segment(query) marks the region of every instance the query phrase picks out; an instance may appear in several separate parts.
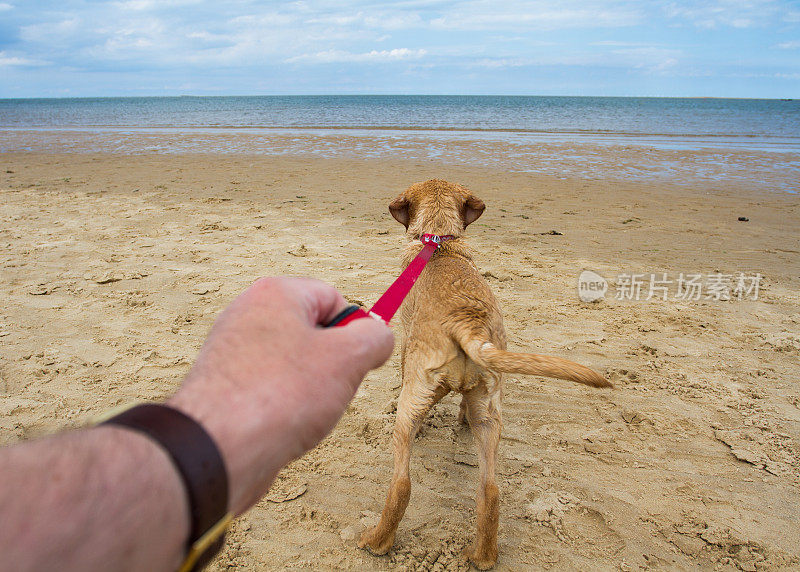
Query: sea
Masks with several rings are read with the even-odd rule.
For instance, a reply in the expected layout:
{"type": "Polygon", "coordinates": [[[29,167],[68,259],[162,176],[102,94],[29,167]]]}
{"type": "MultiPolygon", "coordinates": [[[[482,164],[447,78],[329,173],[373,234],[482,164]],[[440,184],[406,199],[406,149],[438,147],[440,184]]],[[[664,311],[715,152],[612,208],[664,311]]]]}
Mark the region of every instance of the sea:
{"type": "Polygon", "coordinates": [[[699,98],[573,97],[519,96],[263,96],[0,99],[0,153],[20,151],[147,153],[243,153],[263,155],[304,155],[328,157],[401,158],[471,164],[568,176],[609,176],[609,153],[620,158],[611,165],[616,176],[641,179],[690,175],[700,179],[774,184],[778,190],[796,192],[800,174],[800,100],[772,100],[699,98]]]}

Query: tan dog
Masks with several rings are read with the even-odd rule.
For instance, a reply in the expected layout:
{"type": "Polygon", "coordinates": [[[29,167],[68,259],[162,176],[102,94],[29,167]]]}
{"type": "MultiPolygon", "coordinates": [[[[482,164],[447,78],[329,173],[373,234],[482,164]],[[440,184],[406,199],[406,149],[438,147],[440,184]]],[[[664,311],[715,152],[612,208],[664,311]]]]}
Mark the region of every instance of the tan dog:
{"type": "Polygon", "coordinates": [[[597,387],[612,387],[601,375],[579,364],[560,358],[506,351],[506,337],[497,301],[476,267],[462,238],[465,228],[482,214],[485,204],[464,187],[441,180],[431,180],[411,186],[389,205],[393,217],[406,227],[408,240],[403,259],[404,268],[423,247],[419,239],[422,234],[452,235],[433,256],[402,306],[401,313],[404,330],[401,352],[402,385],[393,436],[394,470],[385,506],[379,524],[362,535],[358,545],[377,555],[386,554],[393,544],[398,524],[406,509],[410,494],[409,464],[412,443],[420,424],[434,404],[451,391],[462,393],[460,417],[468,421],[478,449],[480,481],[477,497],[477,540],[465,552],[466,557],[480,570],[490,569],[497,559],[498,491],[495,480],[495,464],[501,429],[502,372],[558,377],[597,387]]]}

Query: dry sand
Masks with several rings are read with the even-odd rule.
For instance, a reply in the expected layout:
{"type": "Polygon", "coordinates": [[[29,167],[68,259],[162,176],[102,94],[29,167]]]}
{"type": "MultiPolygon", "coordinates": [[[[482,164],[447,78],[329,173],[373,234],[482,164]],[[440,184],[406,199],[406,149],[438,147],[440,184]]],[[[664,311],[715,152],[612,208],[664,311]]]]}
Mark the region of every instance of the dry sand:
{"type": "MultiPolygon", "coordinates": [[[[504,310],[511,347],[565,356],[604,371],[618,386],[606,393],[559,381],[517,376],[507,378],[499,473],[501,508],[499,570],[796,569],[800,566],[800,220],[797,196],[749,187],[679,181],[667,185],[563,178],[409,160],[337,160],[245,156],[62,154],[0,154],[0,296],[0,374],[2,443],[13,443],[86,422],[91,416],[134,398],[161,399],[179,386],[217,313],[257,276],[287,274],[311,275],[334,284],[351,299],[371,304],[396,275],[403,230],[387,215],[387,202],[411,182],[437,177],[462,182],[488,203],[486,214],[468,230],[477,258],[504,310]],[[589,268],[613,279],[620,272],[763,274],[758,300],[579,301],[576,289],[577,274],[589,268]]],[[[226,548],[211,569],[463,570],[457,556],[473,534],[477,467],[469,432],[456,422],[457,399],[446,397],[422,429],[412,457],[413,497],[390,556],[377,558],[355,548],[356,535],[380,512],[391,471],[390,435],[399,383],[397,355],[384,367],[370,374],[336,430],[315,450],[286,469],[267,498],[235,523],[226,548]]]]}

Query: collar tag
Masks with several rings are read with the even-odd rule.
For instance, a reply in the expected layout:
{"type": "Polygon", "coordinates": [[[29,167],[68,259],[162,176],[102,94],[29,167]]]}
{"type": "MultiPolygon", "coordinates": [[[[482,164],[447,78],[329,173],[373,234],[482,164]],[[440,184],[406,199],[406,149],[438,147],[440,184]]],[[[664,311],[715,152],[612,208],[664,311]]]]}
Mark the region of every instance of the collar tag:
{"type": "Polygon", "coordinates": [[[420,237],[420,241],[424,244],[435,244],[437,249],[441,247],[442,243],[455,238],[453,235],[444,235],[424,234],[420,237]]]}

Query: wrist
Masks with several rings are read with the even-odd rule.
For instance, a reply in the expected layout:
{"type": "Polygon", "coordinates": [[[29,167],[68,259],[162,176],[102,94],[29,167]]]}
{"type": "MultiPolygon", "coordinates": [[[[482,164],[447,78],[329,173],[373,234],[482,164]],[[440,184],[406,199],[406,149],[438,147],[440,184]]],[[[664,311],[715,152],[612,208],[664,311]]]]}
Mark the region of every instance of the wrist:
{"type": "Polygon", "coordinates": [[[205,429],[215,442],[224,460],[229,480],[229,510],[237,515],[247,510],[267,489],[283,466],[301,453],[291,451],[290,444],[282,438],[280,412],[264,410],[262,403],[258,405],[236,396],[234,391],[218,395],[215,388],[225,384],[205,384],[202,389],[191,383],[184,387],[165,403],[191,417],[205,429]]]}
{"type": "Polygon", "coordinates": [[[159,446],[168,457],[181,480],[189,509],[190,523],[185,559],[180,568],[181,571],[195,570],[209,561],[224,546],[224,535],[231,521],[229,509],[229,487],[227,471],[219,448],[209,433],[194,419],[174,407],[156,403],[141,403],[125,410],[102,422],[103,425],[126,429],[146,437],[159,446]]]}

